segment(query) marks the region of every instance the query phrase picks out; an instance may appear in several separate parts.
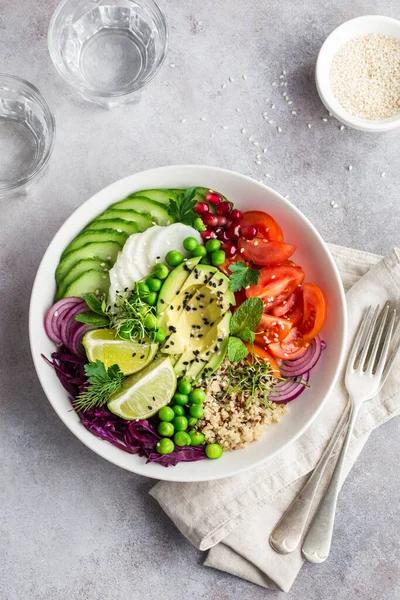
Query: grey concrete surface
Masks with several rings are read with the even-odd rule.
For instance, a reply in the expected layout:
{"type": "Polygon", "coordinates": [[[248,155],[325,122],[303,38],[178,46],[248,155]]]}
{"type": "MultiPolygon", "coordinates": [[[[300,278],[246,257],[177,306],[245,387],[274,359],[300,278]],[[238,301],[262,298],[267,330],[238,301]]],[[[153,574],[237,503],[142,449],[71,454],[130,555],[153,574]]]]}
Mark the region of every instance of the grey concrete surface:
{"type": "MultiPolygon", "coordinates": [[[[57,2],[49,0],[0,0],[0,70],[27,78],[40,89],[54,109],[57,122],[57,142],[47,173],[28,195],[1,201],[0,254],[1,323],[0,464],[0,600],[112,600],[171,599],[250,600],[284,598],[284,593],[266,591],[251,584],[202,566],[203,555],[187,543],[147,494],[151,481],[125,472],[99,458],[74,438],[52,411],[39,385],[30,357],[27,328],[29,294],[38,264],[49,241],[68,215],[97,190],[132,172],[161,165],[185,163],[209,164],[237,170],[263,180],[287,196],[312,220],[326,240],[383,254],[399,241],[400,131],[375,135],[340,129],[336,121],[328,117],[317,96],[312,75],[317,52],[327,34],[343,21],[359,15],[372,13],[400,17],[397,0],[325,0],[195,1],[159,0],[170,25],[170,48],[167,63],[143,96],[142,104],[108,112],[84,102],[56,75],[47,52],[46,37],[48,22],[57,2]],[[247,140],[248,135],[268,149],[257,166],[257,148],[247,140]],[[287,88],[271,87],[285,69],[287,88]],[[265,109],[276,123],[269,125],[261,116],[265,109]],[[294,103],[288,106],[280,94],[285,89],[294,103]],[[331,209],[331,199],[340,205],[331,209]]],[[[393,420],[374,433],[346,484],[341,497],[331,558],[324,565],[304,567],[287,598],[299,600],[395,600],[400,597],[399,510],[399,420],[393,420]]]]}

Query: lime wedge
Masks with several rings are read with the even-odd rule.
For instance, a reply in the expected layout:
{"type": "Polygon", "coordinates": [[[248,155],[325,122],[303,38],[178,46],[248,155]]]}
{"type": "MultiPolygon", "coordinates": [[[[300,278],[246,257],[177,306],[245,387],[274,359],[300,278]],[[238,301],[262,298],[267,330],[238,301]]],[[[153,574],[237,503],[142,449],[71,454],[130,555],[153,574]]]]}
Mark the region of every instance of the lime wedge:
{"type": "Polygon", "coordinates": [[[176,389],[176,377],[170,359],[162,357],[157,359],[140,372],[125,379],[122,389],[114,394],[109,400],[107,405],[110,411],[126,420],[146,419],[157,413],[159,409],[169,403],[176,389]]]}
{"type": "Polygon", "coordinates": [[[98,329],[87,332],[84,336],[82,341],[88,358],[91,363],[99,360],[103,362],[106,369],[112,365],[117,364],[124,375],[130,375],[139,371],[152,361],[157,351],[158,344],[154,343],[140,343],[135,341],[125,340],[115,336],[115,331],[108,329],[98,329]]]}

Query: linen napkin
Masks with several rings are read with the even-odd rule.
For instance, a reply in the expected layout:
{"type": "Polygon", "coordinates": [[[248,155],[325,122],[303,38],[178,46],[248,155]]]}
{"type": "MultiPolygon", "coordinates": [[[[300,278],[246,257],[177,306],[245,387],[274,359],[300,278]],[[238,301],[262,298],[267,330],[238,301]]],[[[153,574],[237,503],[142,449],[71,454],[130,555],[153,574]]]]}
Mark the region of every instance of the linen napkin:
{"type": "MultiPolygon", "coordinates": [[[[283,451],[255,469],[230,478],[210,482],[192,483],[159,482],[151,489],[150,493],[189,541],[198,548],[209,552],[204,564],[241,577],[266,588],[289,591],[302,565],[300,545],[296,551],[288,555],[280,555],[273,551],[268,542],[271,531],[307,479],[307,475],[314,468],[331,436],[347,402],[347,396],[342,376],[333,391],[326,405],[309,430],[283,451]]],[[[400,250],[394,249],[385,257],[330,244],[330,250],[338,266],[346,292],[349,321],[348,348],[351,344],[356,330],[367,305],[378,303],[382,306],[387,300],[400,304],[400,250]]],[[[380,395],[364,404],[358,418],[345,463],[346,478],[373,429],[400,412],[400,361],[398,357],[391,373],[380,395]]],[[[325,481],[317,494],[315,505],[322,495],[334,463],[332,459],[325,475],[325,481]]]]}

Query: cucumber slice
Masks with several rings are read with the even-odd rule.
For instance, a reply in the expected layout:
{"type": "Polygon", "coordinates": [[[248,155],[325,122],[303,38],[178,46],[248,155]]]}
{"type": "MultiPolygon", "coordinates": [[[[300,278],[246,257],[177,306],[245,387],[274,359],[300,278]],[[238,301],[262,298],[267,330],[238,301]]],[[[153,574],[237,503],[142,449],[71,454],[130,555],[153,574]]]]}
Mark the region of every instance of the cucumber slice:
{"type": "Polygon", "coordinates": [[[108,209],[103,213],[96,218],[92,223],[104,220],[122,219],[126,221],[135,222],[138,226],[140,231],[143,231],[152,226],[151,216],[147,214],[140,213],[134,210],[128,210],[108,209]]]}
{"type": "Polygon", "coordinates": [[[86,227],[84,231],[89,231],[106,229],[110,230],[111,229],[118,233],[125,232],[129,236],[135,233],[141,232],[141,230],[137,224],[133,221],[127,221],[117,218],[119,219],[109,220],[93,221],[90,225],[86,227]]]}
{"type": "Polygon", "coordinates": [[[112,265],[114,264],[118,253],[122,248],[120,243],[113,241],[109,241],[107,242],[87,243],[86,245],[65,255],[60,262],[57,268],[55,276],[57,284],[58,286],[66,276],[69,271],[80,261],[84,259],[91,259],[95,258],[101,262],[107,262],[112,265]]]}
{"type": "Polygon", "coordinates": [[[157,224],[163,226],[169,225],[175,221],[173,217],[169,215],[167,210],[164,205],[146,198],[138,196],[134,198],[129,197],[112,205],[110,208],[119,210],[122,209],[135,210],[139,212],[151,214],[152,224],[157,224]]]}
{"type": "Polygon", "coordinates": [[[73,296],[82,297],[83,294],[92,292],[98,294],[108,293],[109,284],[109,274],[102,271],[92,269],[82,274],[73,281],[65,290],[64,297],[69,297],[73,296]]]}
{"type": "Polygon", "coordinates": [[[104,229],[93,231],[85,230],[68,245],[62,254],[61,258],[85,245],[89,243],[103,242],[114,241],[123,246],[128,236],[125,232],[118,233],[112,229],[104,229]]]}
{"type": "Polygon", "coordinates": [[[110,263],[106,261],[101,261],[98,259],[94,258],[92,259],[84,259],[77,262],[73,268],[69,271],[65,277],[61,282],[56,296],[56,300],[63,298],[65,294],[65,291],[69,285],[73,283],[79,276],[86,272],[90,270],[95,270],[102,271],[107,273],[111,267],[110,263]]]}
{"type": "Polygon", "coordinates": [[[144,190],[133,194],[129,196],[129,198],[144,197],[146,198],[168,206],[171,199],[176,199],[177,195],[173,190],[165,189],[151,189],[149,190],[144,190]]]}

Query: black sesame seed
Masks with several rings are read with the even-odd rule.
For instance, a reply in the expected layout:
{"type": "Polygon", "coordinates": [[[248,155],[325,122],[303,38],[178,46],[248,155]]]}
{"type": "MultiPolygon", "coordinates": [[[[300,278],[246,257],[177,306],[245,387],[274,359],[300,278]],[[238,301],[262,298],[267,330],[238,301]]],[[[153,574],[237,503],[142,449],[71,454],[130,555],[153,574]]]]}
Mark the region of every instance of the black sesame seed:
{"type": "Polygon", "coordinates": [[[178,312],[181,308],[181,305],[180,304],[177,308],[178,312]]]}
{"type": "Polygon", "coordinates": [[[156,256],[156,259],[161,259],[161,256],[156,256]]]}
{"type": "Polygon", "coordinates": [[[200,351],[198,350],[194,350],[193,353],[195,356],[199,355],[200,353],[200,351]]]}
{"type": "Polygon", "coordinates": [[[223,284],[223,280],[222,277],[219,281],[218,285],[222,285],[223,284]]]}
{"type": "Polygon", "coordinates": [[[173,304],[172,306],[171,304],[169,307],[170,310],[173,310],[174,308],[173,304]]]}
{"type": "Polygon", "coordinates": [[[179,295],[180,293],[179,289],[177,292],[176,290],[176,295],[179,295]]]}
{"type": "Polygon", "coordinates": [[[175,333],[177,331],[176,327],[175,327],[171,325],[170,327],[169,325],[169,330],[175,333]]]}
{"type": "Polygon", "coordinates": [[[161,304],[165,304],[165,301],[162,299],[160,299],[161,304]]]}
{"type": "Polygon", "coordinates": [[[174,341],[171,340],[170,343],[171,345],[175,345],[174,341]]]}
{"type": "Polygon", "coordinates": [[[135,357],[136,356],[136,352],[134,352],[133,354],[132,352],[132,357],[135,357]]]}
{"type": "Polygon", "coordinates": [[[183,363],[184,365],[188,365],[190,363],[188,361],[184,361],[183,363]]]}
{"type": "Polygon", "coordinates": [[[224,339],[220,337],[218,338],[217,339],[218,342],[222,342],[223,340],[224,339]]]}
{"type": "Polygon", "coordinates": [[[188,305],[186,306],[185,307],[186,311],[190,311],[191,309],[192,308],[188,305]]]}
{"type": "Polygon", "coordinates": [[[144,353],[143,355],[140,356],[140,359],[144,359],[145,357],[144,353]]]}
{"type": "Polygon", "coordinates": [[[153,407],[149,405],[147,406],[148,410],[152,410],[153,407]]]}

